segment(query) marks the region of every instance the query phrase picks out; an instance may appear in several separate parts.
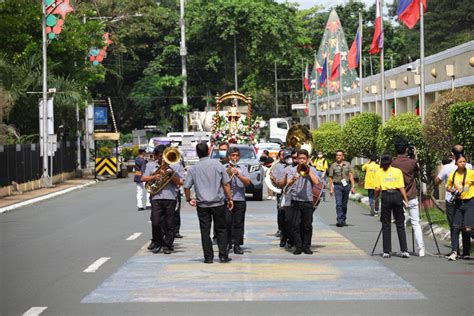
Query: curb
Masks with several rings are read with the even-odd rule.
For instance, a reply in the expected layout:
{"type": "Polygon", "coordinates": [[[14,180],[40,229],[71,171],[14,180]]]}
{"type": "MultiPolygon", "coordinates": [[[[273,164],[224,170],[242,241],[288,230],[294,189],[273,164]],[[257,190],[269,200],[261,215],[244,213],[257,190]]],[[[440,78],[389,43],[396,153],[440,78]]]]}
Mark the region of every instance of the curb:
{"type": "MultiPolygon", "coordinates": [[[[436,224],[432,224],[433,232],[437,239],[444,241],[450,242],[451,241],[450,236],[450,231],[447,229],[437,225],[436,224]]],[[[368,206],[369,206],[369,200],[367,196],[364,196],[358,193],[354,194],[350,194],[349,197],[350,200],[357,201],[368,206]]],[[[433,237],[432,236],[432,234],[429,223],[425,221],[420,221],[420,224],[424,235],[433,237]]]]}
{"type": "Polygon", "coordinates": [[[84,184],[72,187],[62,190],[45,195],[34,198],[21,202],[14,204],[1,208],[0,209],[0,214],[8,212],[18,208],[33,204],[39,202],[58,196],[65,194],[78,189],[81,189],[94,184],[98,182],[99,181],[95,180],[84,184]]]}

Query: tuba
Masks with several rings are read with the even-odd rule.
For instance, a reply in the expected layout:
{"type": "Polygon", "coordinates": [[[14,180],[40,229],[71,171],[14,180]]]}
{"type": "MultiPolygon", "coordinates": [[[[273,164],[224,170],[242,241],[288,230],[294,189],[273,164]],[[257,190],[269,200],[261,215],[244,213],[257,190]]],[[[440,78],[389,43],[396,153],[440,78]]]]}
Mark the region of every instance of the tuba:
{"type": "Polygon", "coordinates": [[[297,149],[295,150],[306,149],[310,154],[312,151],[312,136],[308,128],[304,125],[296,124],[291,127],[288,131],[286,139],[286,147],[297,149]]]}
{"type": "Polygon", "coordinates": [[[267,187],[269,189],[278,194],[280,194],[282,190],[273,182],[272,177],[273,173],[273,169],[276,165],[281,163],[282,162],[278,161],[275,163],[266,171],[264,180],[267,187]]]}
{"type": "Polygon", "coordinates": [[[179,150],[173,147],[169,147],[164,150],[163,155],[163,159],[161,165],[155,169],[152,175],[163,174],[159,180],[151,180],[146,182],[145,187],[147,192],[150,193],[150,196],[153,196],[157,194],[170,182],[173,175],[174,175],[174,171],[170,167],[170,165],[178,163],[180,161],[181,157],[179,150]]]}

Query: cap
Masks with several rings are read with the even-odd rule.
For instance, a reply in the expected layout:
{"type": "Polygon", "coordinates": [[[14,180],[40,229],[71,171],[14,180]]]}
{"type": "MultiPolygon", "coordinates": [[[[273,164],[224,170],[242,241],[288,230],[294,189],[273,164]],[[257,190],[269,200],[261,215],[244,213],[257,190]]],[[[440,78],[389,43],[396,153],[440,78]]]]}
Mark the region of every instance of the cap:
{"type": "Polygon", "coordinates": [[[146,152],[146,148],[144,147],[140,147],[138,150],[139,154],[140,153],[146,152]]]}
{"type": "Polygon", "coordinates": [[[291,157],[291,151],[287,150],[284,150],[283,153],[283,159],[286,159],[291,157]]]}

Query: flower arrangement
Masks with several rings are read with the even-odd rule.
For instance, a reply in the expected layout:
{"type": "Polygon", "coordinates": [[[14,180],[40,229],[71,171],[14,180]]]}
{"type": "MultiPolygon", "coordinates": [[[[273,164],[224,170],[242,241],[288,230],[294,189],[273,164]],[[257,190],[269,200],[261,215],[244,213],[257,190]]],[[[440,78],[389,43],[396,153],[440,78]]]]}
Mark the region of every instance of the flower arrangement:
{"type": "Polygon", "coordinates": [[[237,124],[237,128],[231,128],[231,124],[226,119],[224,116],[219,116],[216,113],[213,118],[213,122],[211,128],[211,144],[217,145],[223,142],[241,144],[253,144],[257,143],[256,137],[258,133],[259,124],[255,122],[249,127],[247,123],[241,120],[237,124]]]}

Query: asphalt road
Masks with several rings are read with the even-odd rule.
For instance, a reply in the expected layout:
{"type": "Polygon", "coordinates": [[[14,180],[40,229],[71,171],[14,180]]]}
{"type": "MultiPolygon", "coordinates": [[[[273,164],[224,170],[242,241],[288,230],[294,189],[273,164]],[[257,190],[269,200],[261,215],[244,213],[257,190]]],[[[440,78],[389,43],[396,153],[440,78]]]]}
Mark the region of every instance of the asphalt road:
{"type": "MultiPolygon", "coordinates": [[[[135,206],[134,185],[129,178],[104,182],[49,200],[0,215],[0,246],[1,274],[0,315],[21,315],[28,311],[43,315],[313,315],[370,315],[374,314],[431,315],[473,315],[474,260],[449,262],[442,257],[432,254],[437,252],[432,239],[425,238],[428,255],[423,258],[413,256],[409,259],[396,258],[384,259],[370,254],[380,228],[377,218],[367,216],[368,210],[350,201],[348,227],[336,228],[334,201],[323,202],[315,213],[315,226],[313,240],[315,254],[296,256],[278,247],[278,240],[271,236],[276,230],[275,201],[248,202],[245,252],[243,256],[232,255],[234,261],[228,264],[203,265],[197,218],[193,209],[186,205],[182,211],[184,239],[177,240],[177,252],[169,256],[151,254],[145,250],[150,236],[149,212],[137,212],[135,206]]],[[[393,233],[392,242],[394,250],[398,250],[397,234],[393,233]]],[[[450,251],[446,245],[440,245],[442,254],[450,251]]],[[[375,253],[381,253],[381,240],[375,253]]]]}

